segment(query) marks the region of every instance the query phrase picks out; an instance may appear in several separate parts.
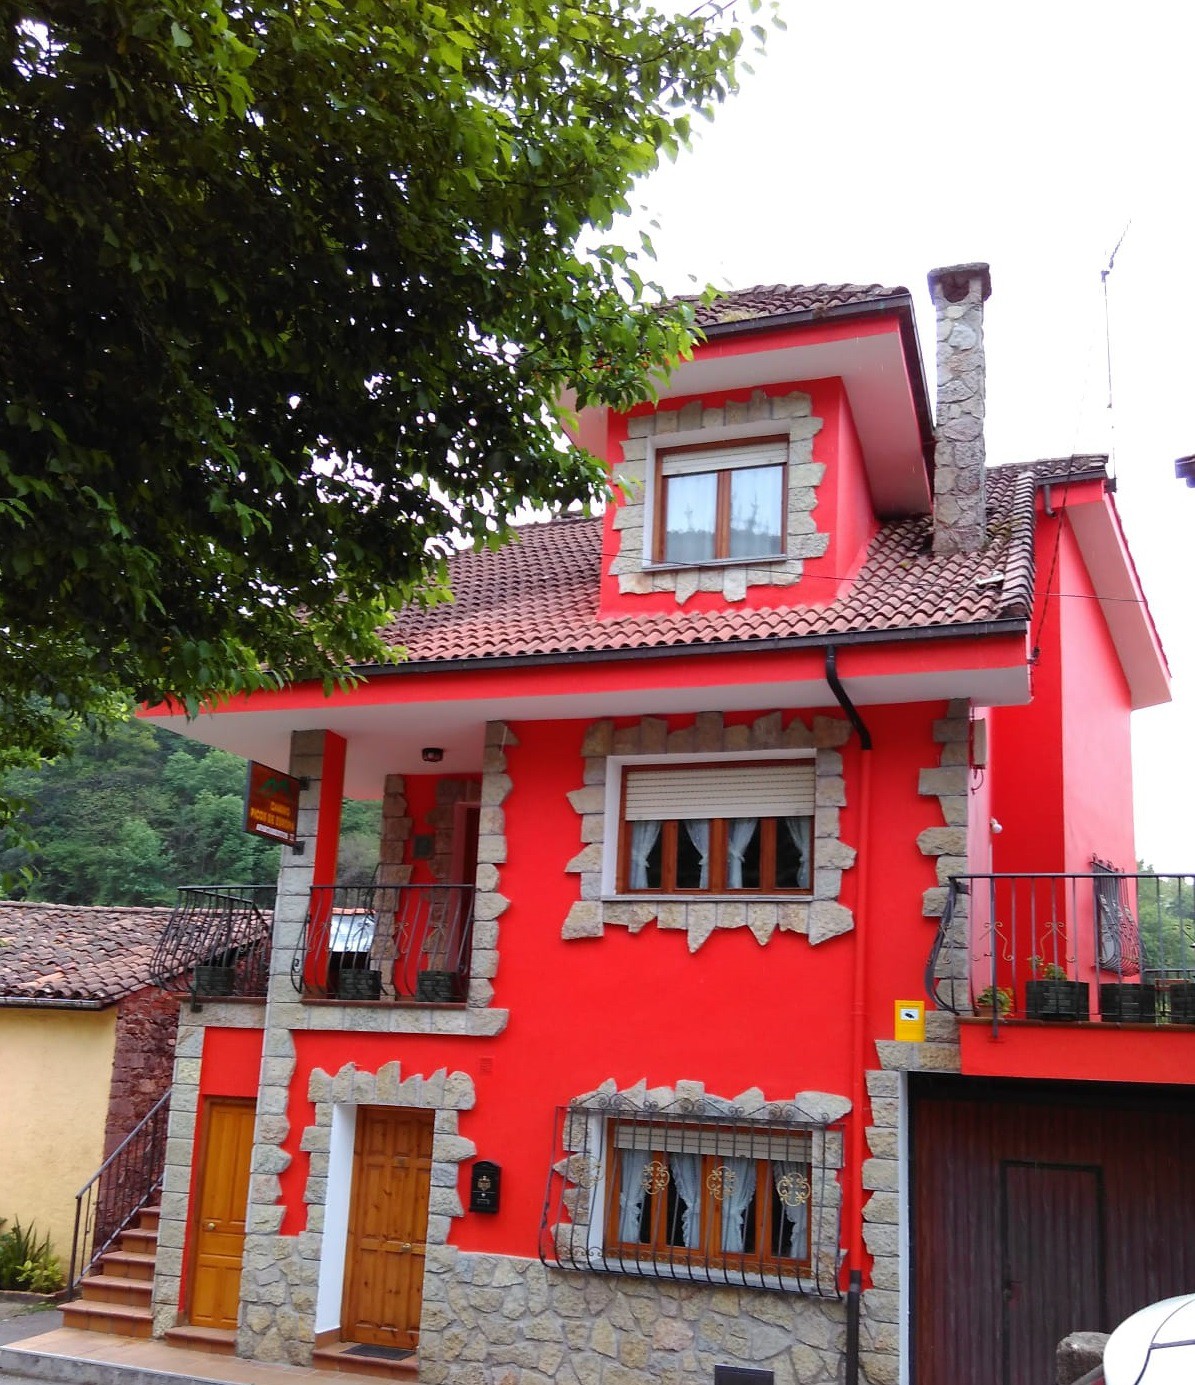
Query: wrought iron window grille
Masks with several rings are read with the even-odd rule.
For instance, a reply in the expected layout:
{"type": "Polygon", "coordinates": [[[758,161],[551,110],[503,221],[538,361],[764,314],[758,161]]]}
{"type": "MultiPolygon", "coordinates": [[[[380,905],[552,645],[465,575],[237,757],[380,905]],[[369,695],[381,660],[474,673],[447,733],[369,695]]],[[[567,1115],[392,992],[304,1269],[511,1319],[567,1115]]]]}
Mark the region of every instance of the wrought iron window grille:
{"type": "Polygon", "coordinates": [[[842,1122],[821,1122],[792,1102],[773,1102],[751,1111],[716,1097],[637,1105],[623,1093],[599,1093],[557,1109],[552,1160],[541,1223],[540,1260],[563,1269],[624,1274],[839,1298],[842,1139],[842,1122]]]}

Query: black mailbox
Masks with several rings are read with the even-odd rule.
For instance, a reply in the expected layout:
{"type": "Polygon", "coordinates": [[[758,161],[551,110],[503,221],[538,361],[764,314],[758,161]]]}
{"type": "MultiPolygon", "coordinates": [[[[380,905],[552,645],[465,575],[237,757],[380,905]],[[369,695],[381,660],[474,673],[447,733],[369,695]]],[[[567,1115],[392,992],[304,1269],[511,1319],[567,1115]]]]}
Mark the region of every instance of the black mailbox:
{"type": "Polygon", "coordinates": [[[490,1161],[481,1160],[472,1165],[469,1208],[470,1212],[493,1213],[499,1212],[501,1170],[499,1165],[490,1161]]]}
{"type": "Polygon", "coordinates": [[[747,1368],[734,1367],[726,1365],[716,1365],[714,1373],[714,1385],[774,1385],[775,1376],[773,1371],[747,1368]]]}

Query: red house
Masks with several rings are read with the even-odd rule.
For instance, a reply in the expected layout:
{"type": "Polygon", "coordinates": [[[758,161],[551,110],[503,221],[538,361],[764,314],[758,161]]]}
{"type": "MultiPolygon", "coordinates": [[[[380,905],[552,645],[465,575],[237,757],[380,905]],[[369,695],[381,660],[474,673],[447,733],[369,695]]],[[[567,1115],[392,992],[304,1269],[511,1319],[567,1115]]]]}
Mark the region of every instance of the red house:
{"type": "Polygon", "coordinates": [[[697,313],[706,337],[650,406],[582,412],[576,430],[625,488],[604,515],[528,526],[508,549],[453,560],[454,605],[403,614],[387,634],[408,656],[329,698],[316,686],[244,698],[177,730],[303,778],[299,833],[269,900],[225,889],[189,894],[165,945],[202,967],[180,1029],[154,1286],[154,1331],[259,1359],[409,1374],[428,1382],[599,1382],[727,1380],[1012,1385],[1051,1378],[1054,1344],[1073,1329],[1098,1329],[1195,1280],[1192,879],[1137,875],[1131,819],[1129,712],[1168,698],[1168,671],[1124,541],[1103,459],[1085,456],[985,469],[983,315],[988,268],[967,264],[930,275],[940,343],[936,410],[930,407],[908,291],[870,286],[769,287],[728,294],[697,313]],[[382,798],[380,865],[370,888],[337,885],[338,816],[344,796],[382,798]],[[259,920],[275,910],[268,980],[259,920]]]}

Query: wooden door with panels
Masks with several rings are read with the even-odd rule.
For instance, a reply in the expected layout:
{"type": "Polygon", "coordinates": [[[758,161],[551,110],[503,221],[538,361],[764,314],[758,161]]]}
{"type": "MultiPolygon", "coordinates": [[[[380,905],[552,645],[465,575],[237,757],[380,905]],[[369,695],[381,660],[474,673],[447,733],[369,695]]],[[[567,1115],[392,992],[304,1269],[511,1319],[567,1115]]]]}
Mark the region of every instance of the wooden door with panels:
{"type": "Polygon", "coordinates": [[[227,1330],[236,1329],[256,1106],[251,1099],[211,1098],[204,1103],[200,1145],[200,1162],[193,1227],[188,1319],[192,1325],[227,1330]]]}
{"type": "Polygon", "coordinates": [[[341,1333],[343,1340],[413,1351],[418,1343],[426,1247],[434,1123],[434,1111],[361,1107],[357,1113],[341,1333]]]}

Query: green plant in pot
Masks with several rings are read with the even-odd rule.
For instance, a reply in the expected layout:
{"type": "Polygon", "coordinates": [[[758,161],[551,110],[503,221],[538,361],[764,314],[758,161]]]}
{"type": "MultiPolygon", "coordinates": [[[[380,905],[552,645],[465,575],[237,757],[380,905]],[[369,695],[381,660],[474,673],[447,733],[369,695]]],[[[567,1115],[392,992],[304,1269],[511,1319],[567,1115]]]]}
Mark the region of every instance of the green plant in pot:
{"type": "Polygon", "coordinates": [[[1004,987],[995,987],[989,985],[975,997],[974,1012],[977,1017],[991,1018],[994,1013],[1003,1017],[1011,1012],[1013,1000],[1012,990],[1004,987]]]}
{"type": "Polygon", "coordinates": [[[1048,962],[1040,955],[1035,955],[1029,959],[1036,978],[1026,983],[1026,1012],[1030,1019],[1069,1021],[1087,1020],[1090,1014],[1089,983],[1069,980],[1065,968],[1056,962],[1048,962]]]}

